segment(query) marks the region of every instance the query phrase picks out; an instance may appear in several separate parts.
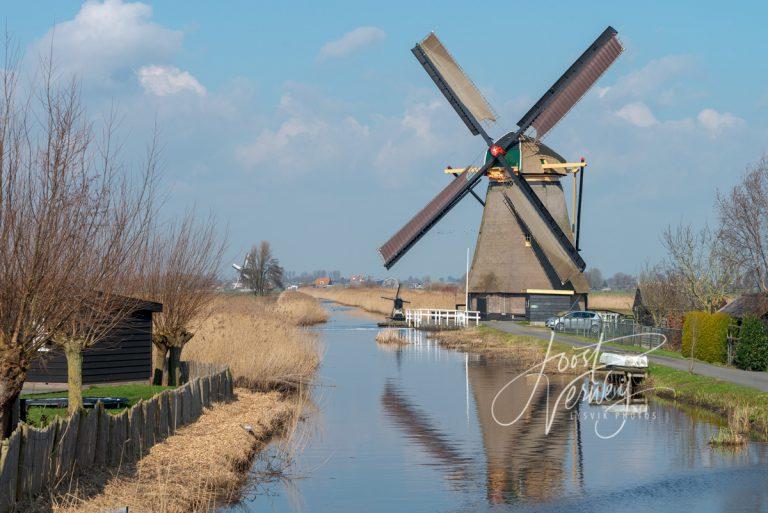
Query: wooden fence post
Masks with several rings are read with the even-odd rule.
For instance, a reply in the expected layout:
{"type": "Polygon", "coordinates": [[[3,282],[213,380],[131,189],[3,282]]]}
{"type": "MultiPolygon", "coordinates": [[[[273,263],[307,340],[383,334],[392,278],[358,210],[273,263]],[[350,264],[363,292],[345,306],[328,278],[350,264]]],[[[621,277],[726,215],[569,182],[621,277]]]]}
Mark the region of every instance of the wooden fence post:
{"type": "Polygon", "coordinates": [[[52,460],[53,466],[51,481],[55,483],[64,478],[74,471],[79,427],[80,421],[80,411],[76,411],[72,416],[67,419],[59,419],[52,460]]]}
{"type": "Polygon", "coordinates": [[[0,511],[4,512],[12,509],[16,501],[17,493],[18,480],[20,469],[20,452],[22,437],[22,428],[17,428],[8,439],[4,440],[2,444],[2,452],[0,455],[0,511]]]}
{"type": "Polygon", "coordinates": [[[96,408],[89,410],[84,410],[81,415],[78,430],[76,446],[75,465],[76,468],[85,469],[89,468],[93,465],[94,461],[97,443],[98,415],[98,410],[96,408]]]}
{"type": "Polygon", "coordinates": [[[124,459],[127,439],[128,441],[128,412],[124,411],[118,415],[108,415],[109,419],[109,433],[108,456],[107,462],[109,466],[115,467],[120,465],[124,459]]]}
{"type": "Polygon", "coordinates": [[[137,460],[141,458],[143,448],[142,429],[144,424],[142,412],[143,413],[142,401],[137,402],[128,412],[128,435],[129,437],[126,449],[127,460],[137,460]]]}
{"type": "Polygon", "coordinates": [[[96,444],[94,458],[94,464],[98,467],[103,467],[107,465],[108,460],[110,425],[110,416],[106,411],[102,402],[97,402],[94,411],[96,415],[96,422],[97,426],[96,435],[96,444]]]}

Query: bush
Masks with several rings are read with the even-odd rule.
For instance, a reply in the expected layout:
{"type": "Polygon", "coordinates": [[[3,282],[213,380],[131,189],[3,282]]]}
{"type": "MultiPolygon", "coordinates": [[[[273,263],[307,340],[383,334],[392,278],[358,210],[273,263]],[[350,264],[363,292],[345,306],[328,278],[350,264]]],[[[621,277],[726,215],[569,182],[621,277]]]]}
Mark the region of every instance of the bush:
{"type": "Polygon", "coordinates": [[[694,345],[694,332],[695,336],[694,358],[713,363],[726,363],[727,357],[727,334],[731,319],[728,315],[723,313],[690,312],[685,315],[683,329],[682,354],[687,357],[691,356],[691,350],[694,345]]]}
{"type": "Polygon", "coordinates": [[[768,329],[762,320],[754,316],[748,316],[743,319],[740,334],[740,339],[736,348],[735,363],[738,367],[745,370],[764,371],[768,369],[768,329]]]}

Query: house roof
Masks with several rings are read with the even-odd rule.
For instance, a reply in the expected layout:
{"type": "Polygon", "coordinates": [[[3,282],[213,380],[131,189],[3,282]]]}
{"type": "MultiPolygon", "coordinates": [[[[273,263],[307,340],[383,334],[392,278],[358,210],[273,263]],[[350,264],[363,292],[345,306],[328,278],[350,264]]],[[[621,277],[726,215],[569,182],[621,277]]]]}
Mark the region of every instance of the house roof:
{"type": "Polygon", "coordinates": [[[718,311],[736,317],[743,317],[749,315],[760,317],[768,314],[768,294],[760,292],[761,293],[752,293],[744,294],[732,301],[718,311]]]}

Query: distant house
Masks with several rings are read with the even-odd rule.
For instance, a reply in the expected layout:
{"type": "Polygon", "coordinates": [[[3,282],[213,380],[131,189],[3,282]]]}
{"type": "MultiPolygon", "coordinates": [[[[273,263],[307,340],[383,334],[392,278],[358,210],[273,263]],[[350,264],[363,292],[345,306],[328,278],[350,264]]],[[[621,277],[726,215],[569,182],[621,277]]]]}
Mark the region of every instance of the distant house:
{"type": "Polygon", "coordinates": [[[314,281],[314,285],[317,289],[318,288],[328,287],[332,282],[330,277],[324,276],[326,277],[320,277],[315,279],[314,281]]]}
{"type": "Polygon", "coordinates": [[[654,322],[651,313],[643,301],[642,293],[639,287],[637,287],[632,308],[633,315],[636,322],[642,325],[653,326],[654,322]]]}
{"type": "Polygon", "coordinates": [[[738,319],[742,319],[747,316],[754,316],[768,321],[768,293],[759,292],[757,293],[751,293],[743,294],[724,306],[719,311],[738,319]]]}
{"type": "MultiPolygon", "coordinates": [[[[150,379],[152,362],[152,313],[162,311],[162,304],[144,300],[135,311],[118,325],[101,341],[84,351],[82,369],[83,384],[89,384],[122,381],[146,381],[150,379]]],[[[44,347],[39,356],[32,363],[28,372],[27,382],[67,383],[67,364],[65,355],[61,349],[54,347],[44,347]]]]}

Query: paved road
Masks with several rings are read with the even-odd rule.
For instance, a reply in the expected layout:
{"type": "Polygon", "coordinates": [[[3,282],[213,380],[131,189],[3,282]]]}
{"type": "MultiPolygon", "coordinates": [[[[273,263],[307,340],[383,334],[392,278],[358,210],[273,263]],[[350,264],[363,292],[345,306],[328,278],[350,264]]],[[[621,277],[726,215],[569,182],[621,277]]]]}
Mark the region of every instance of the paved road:
{"type": "MultiPolygon", "coordinates": [[[[745,371],[737,369],[717,366],[704,363],[696,362],[693,369],[694,373],[758,389],[762,391],[768,391],[768,373],[745,371]]],[[[531,336],[548,340],[550,336],[550,330],[524,325],[510,321],[491,321],[483,323],[488,326],[499,329],[505,332],[531,336]]],[[[679,370],[688,371],[690,361],[652,354],[648,355],[649,361],[679,370]]],[[[568,335],[557,333],[555,341],[581,347],[593,344],[568,335]]],[[[612,352],[621,353],[626,351],[610,348],[612,352]]]]}

